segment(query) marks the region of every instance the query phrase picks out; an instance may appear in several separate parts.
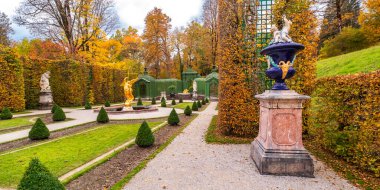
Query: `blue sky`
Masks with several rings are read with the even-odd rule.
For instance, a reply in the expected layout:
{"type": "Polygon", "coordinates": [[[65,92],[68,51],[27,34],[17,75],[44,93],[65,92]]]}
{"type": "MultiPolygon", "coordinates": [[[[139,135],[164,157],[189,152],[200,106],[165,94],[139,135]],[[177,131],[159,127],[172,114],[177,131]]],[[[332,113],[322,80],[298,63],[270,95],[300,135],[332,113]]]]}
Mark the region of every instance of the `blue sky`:
{"type": "MultiPolygon", "coordinates": [[[[120,18],[120,23],[121,27],[133,26],[139,30],[140,34],[144,27],[144,19],[147,13],[155,7],[161,8],[172,20],[172,24],[173,28],[177,26],[185,26],[192,20],[197,17],[201,15],[202,0],[114,0],[116,5],[116,9],[118,14],[120,18]]],[[[16,9],[23,0],[0,0],[0,11],[5,13],[11,18],[15,13],[16,9]]],[[[12,35],[12,39],[17,40],[23,39],[25,37],[31,38],[33,37],[26,28],[18,26],[13,23],[12,26],[15,32],[16,33],[12,35]]]]}

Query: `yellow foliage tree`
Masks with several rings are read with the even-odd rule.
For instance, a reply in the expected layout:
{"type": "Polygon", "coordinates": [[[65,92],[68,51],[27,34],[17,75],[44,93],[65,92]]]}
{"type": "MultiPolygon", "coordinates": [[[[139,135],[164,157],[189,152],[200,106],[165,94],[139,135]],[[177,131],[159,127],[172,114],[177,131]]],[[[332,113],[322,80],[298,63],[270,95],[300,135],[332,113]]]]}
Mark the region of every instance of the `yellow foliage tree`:
{"type": "Polygon", "coordinates": [[[365,35],[370,42],[375,43],[380,41],[380,1],[378,0],[365,0],[363,3],[365,7],[361,12],[359,17],[359,21],[362,30],[365,35]]]}

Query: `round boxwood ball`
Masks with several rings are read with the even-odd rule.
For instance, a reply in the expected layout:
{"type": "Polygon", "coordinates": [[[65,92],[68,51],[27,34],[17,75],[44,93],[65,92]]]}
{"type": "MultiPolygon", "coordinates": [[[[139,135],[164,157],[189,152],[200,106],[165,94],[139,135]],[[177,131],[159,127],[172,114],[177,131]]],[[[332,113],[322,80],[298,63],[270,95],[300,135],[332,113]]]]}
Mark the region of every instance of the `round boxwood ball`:
{"type": "Polygon", "coordinates": [[[40,140],[49,138],[50,134],[49,130],[44,123],[40,118],[38,118],[33,126],[29,132],[29,139],[34,140],[40,140]]]}
{"type": "Polygon", "coordinates": [[[154,144],[155,139],[153,134],[151,130],[146,121],[144,121],[141,125],[138,131],[138,133],[136,137],[135,142],[139,147],[148,147],[154,144]]]}

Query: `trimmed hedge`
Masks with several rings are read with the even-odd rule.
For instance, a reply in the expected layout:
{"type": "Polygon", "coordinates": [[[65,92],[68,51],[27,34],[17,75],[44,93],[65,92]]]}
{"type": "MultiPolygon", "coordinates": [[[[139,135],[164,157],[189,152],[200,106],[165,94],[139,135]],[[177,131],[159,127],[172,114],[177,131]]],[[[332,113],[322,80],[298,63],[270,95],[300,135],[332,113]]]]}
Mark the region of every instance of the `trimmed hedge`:
{"type": "Polygon", "coordinates": [[[146,121],[144,121],[141,125],[138,131],[138,133],[136,137],[135,142],[139,147],[148,147],[153,145],[155,140],[155,138],[151,130],[146,121]]]}
{"type": "Polygon", "coordinates": [[[379,134],[380,126],[380,71],[367,74],[360,74],[322,78],[317,81],[317,88],[314,94],[312,124],[309,129],[309,133],[315,142],[338,156],[364,169],[374,172],[376,176],[380,176],[380,138],[379,134]]]}
{"type": "Polygon", "coordinates": [[[10,110],[8,109],[10,108],[5,107],[1,110],[3,111],[0,113],[0,119],[3,120],[7,120],[12,119],[13,116],[10,110]]]}
{"type": "Polygon", "coordinates": [[[180,121],[178,115],[175,110],[174,108],[173,108],[168,118],[168,123],[173,126],[174,125],[178,125],[178,124],[180,121]]]}
{"type": "Polygon", "coordinates": [[[61,107],[57,106],[53,115],[53,121],[64,121],[66,118],[66,116],[64,112],[61,107]]]}
{"type": "Polygon", "coordinates": [[[2,110],[5,106],[14,111],[21,111],[25,109],[24,81],[23,74],[23,69],[22,65],[18,59],[16,53],[11,49],[7,47],[0,45],[0,104],[0,110],[2,110]]]}
{"type": "Polygon", "coordinates": [[[100,123],[107,123],[109,122],[109,118],[107,113],[105,109],[103,108],[105,107],[101,107],[101,108],[98,114],[97,118],[97,122],[100,123]]]}
{"type": "Polygon", "coordinates": [[[192,110],[191,110],[190,106],[187,106],[184,111],[184,113],[186,116],[190,116],[192,114],[192,110]]]}
{"type": "Polygon", "coordinates": [[[194,101],[192,105],[192,111],[198,111],[198,105],[196,101],[194,101]]]}
{"type": "Polygon", "coordinates": [[[29,132],[29,136],[28,134],[29,139],[34,140],[40,140],[49,138],[50,134],[50,132],[49,130],[44,123],[40,118],[38,118],[33,126],[29,132]]]}
{"type": "Polygon", "coordinates": [[[57,177],[50,173],[48,169],[44,166],[42,164],[37,158],[35,158],[30,161],[29,166],[25,172],[17,188],[19,190],[65,190],[65,188],[60,182],[57,177]]]}

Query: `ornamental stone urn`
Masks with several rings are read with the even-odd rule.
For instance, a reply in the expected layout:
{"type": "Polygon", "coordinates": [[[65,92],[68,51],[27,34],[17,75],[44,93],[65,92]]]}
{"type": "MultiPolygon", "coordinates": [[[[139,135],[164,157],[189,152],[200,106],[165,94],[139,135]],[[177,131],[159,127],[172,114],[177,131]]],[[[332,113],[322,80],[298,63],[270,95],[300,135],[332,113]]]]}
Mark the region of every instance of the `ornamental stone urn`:
{"type": "Polygon", "coordinates": [[[260,110],[259,133],[251,145],[251,156],[261,174],[270,175],[286,175],[291,176],[314,177],[314,167],[312,158],[304,147],[302,141],[302,115],[303,103],[311,97],[299,94],[287,87],[285,81],[295,75],[295,71],[292,66],[296,57],[296,53],[304,48],[303,44],[294,43],[288,35],[291,22],[284,17],[284,28],[279,32],[276,27],[272,27],[273,39],[269,45],[261,51],[261,54],[266,55],[270,66],[266,73],[268,77],[276,81],[272,89],[255,96],[260,102],[260,110]]]}

